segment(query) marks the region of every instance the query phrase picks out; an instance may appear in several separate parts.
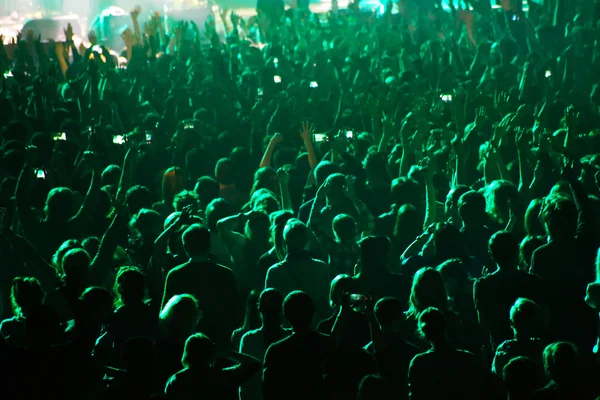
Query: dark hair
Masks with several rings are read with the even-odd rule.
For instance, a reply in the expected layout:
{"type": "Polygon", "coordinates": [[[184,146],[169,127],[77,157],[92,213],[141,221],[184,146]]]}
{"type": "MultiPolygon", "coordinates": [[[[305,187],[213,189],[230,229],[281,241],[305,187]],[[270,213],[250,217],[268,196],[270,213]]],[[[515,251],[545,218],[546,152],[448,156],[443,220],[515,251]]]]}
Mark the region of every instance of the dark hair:
{"type": "Polygon", "coordinates": [[[282,261],[285,257],[285,251],[283,239],[283,235],[284,229],[288,221],[295,217],[292,213],[288,211],[277,211],[269,215],[271,223],[270,229],[271,233],[271,240],[273,244],[278,261],[282,261]]]}
{"type": "Polygon", "coordinates": [[[339,214],[335,216],[332,222],[332,228],[339,239],[343,240],[354,240],[356,235],[356,223],[355,219],[351,216],[347,214],[339,214]]]}
{"type": "Polygon", "coordinates": [[[532,359],[525,357],[517,357],[510,360],[504,367],[502,371],[502,379],[511,399],[516,394],[523,396],[528,396],[522,398],[530,398],[534,391],[539,388],[540,374],[539,367],[532,359]]]}
{"type": "Polygon", "coordinates": [[[359,384],[358,391],[358,400],[391,400],[393,397],[393,386],[389,380],[379,375],[371,374],[363,377],[359,384]]]}
{"type": "Polygon", "coordinates": [[[444,337],[444,333],[446,329],[446,321],[443,313],[438,309],[433,307],[429,307],[419,314],[418,319],[418,328],[423,337],[430,341],[434,341],[442,339],[444,337]]]}
{"type": "Polygon", "coordinates": [[[283,298],[280,292],[275,289],[270,288],[263,290],[258,300],[258,309],[263,319],[264,341],[265,348],[282,339],[281,330],[281,318],[283,302],[283,298]]]}
{"type": "Polygon", "coordinates": [[[402,318],[404,305],[401,301],[396,298],[392,297],[384,297],[375,304],[374,311],[377,321],[381,326],[383,328],[390,327],[396,319],[402,318]]]}
{"type": "Polygon", "coordinates": [[[391,192],[394,203],[397,207],[407,204],[411,204],[416,207],[419,207],[421,202],[421,194],[423,190],[415,180],[405,177],[401,177],[393,180],[391,186],[391,192]]]}
{"type": "Polygon", "coordinates": [[[33,277],[17,277],[13,279],[10,296],[13,312],[15,316],[26,317],[33,306],[42,304],[44,299],[45,293],[38,279],[33,277]]]}
{"type": "Polygon", "coordinates": [[[527,208],[525,213],[524,224],[525,231],[528,235],[533,236],[545,236],[546,234],[545,230],[540,219],[540,215],[543,204],[543,200],[538,198],[532,200],[527,208]]]}
{"type": "Polygon", "coordinates": [[[148,188],[140,185],[136,185],[128,189],[126,195],[126,202],[130,212],[133,215],[137,214],[141,209],[145,208],[149,209],[152,208],[152,194],[148,188]]]}
{"type": "Polygon", "coordinates": [[[162,200],[167,204],[172,203],[177,193],[179,193],[185,189],[186,181],[185,173],[181,168],[177,167],[170,167],[164,172],[162,182],[162,200]]]}
{"type": "Polygon", "coordinates": [[[560,385],[572,383],[573,380],[577,377],[579,364],[579,354],[577,348],[572,343],[564,342],[558,342],[548,345],[545,349],[543,355],[545,371],[548,377],[560,385]]]}
{"type": "Polygon", "coordinates": [[[183,245],[186,252],[190,257],[192,256],[205,254],[210,251],[211,245],[210,232],[206,226],[199,224],[193,224],[185,230],[182,236],[183,245]]]}
{"type": "Polygon", "coordinates": [[[285,318],[289,321],[293,328],[295,330],[308,328],[312,322],[315,310],[313,301],[307,293],[300,291],[294,291],[289,294],[286,297],[283,304],[283,310],[285,318]]]}
{"type": "Polygon", "coordinates": [[[175,195],[173,202],[173,207],[175,211],[181,211],[187,206],[192,205],[197,209],[199,198],[195,191],[184,190],[175,195]]]}
{"type": "Polygon", "coordinates": [[[283,234],[284,242],[288,248],[288,250],[296,250],[296,251],[304,249],[308,242],[308,229],[304,223],[299,220],[295,219],[290,219],[286,225],[283,234]]]}
{"type": "Polygon", "coordinates": [[[387,268],[386,262],[385,258],[389,252],[392,246],[391,242],[386,236],[369,236],[360,241],[360,273],[368,273],[382,270],[387,268]]]}
{"type": "Polygon", "coordinates": [[[446,223],[438,223],[433,233],[432,238],[436,261],[441,262],[449,259],[456,258],[466,261],[468,258],[466,251],[463,236],[456,226],[446,223]]]}
{"type": "Polygon", "coordinates": [[[210,202],[205,211],[206,222],[210,231],[217,232],[217,222],[220,220],[232,215],[231,205],[224,199],[220,198],[217,198],[210,202]]]}
{"type": "Polygon", "coordinates": [[[219,185],[217,181],[212,178],[208,176],[201,176],[198,180],[195,186],[194,190],[198,196],[200,202],[205,203],[209,203],[218,197],[219,193],[219,185]]]}
{"type": "Polygon", "coordinates": [[[115,301],[115,306],[119,306],[123,304],[142,302],[144,300],[146,293],[146,278],[143,272],[141,272],[138,268],[125,266],[127,267],[121,267],[117,273],[114,286],[114,292],[117,297],[115,301]]]}
{"type": "Polygon", "coordinates": [[[413,278],[409,303],[409,308],[406,313],[407,317],[416,319],[421,312],[429,307],[433,307],[444,312],[448,310],[448,298],[445,285],[441,275],[437,270],[429,267],[425,267],[417,271],[413,278]]]}
{"type": "Polygon", "coordinates": [[[217,181],[221,184],[228,185],[235,184],[237,179],[237,171],[234,163],[231,159],[227,158],[221,158],[217,163],[215,169],[215,176],[217,181]]]}
{"type": "Polygon", "coordinates": [[[531,262],[533,254],[537,249],[547,242],[543,239],[539,237],[526,236],[521,242],[519,247],[520,253],[520,260],[522,267],[528,270],[531,266],[531,262]]]}
{"type": "Polygon", "coordinates": [[[490,238],[488,247],[491,258],[497,263],[499,267],[512,267],[511,263],[515,263],[518,261],[519,253],[519,244],[515,238],[511,233],[504,231],[497,232],[490,238]]]}
{"type": "Polygon", "coordinates": [[[486,212],[486,200],[482,193],[474,191],[468,191],[459,198],[458,205],[458,213],[462,220],[466,223],[478,222],[483,223],[486,212]]]}
{"type": "Polygon", "coordinates": [[[274,168],[270,167],[262,167],[257,170],[254,175],[254,179],[252,189],[251,187],[250,195],[254,194],[257,190],[262,189],[267,189],[274,193],[274,190],[276,190],[277,184],[277,172],[274,168]]]}
{"type": "Polygon", "coordinates": [[[511,324],[515,331],[526,338],[538,338],[541,332],[542,320],[542,315],[540,307],[534,302],[528,299],[522,298],[518,298],[510,310],[510,318],[511,324]]]}
{"type": "Polygon", "coordinates": [[[258,329],[261,325],[259,312],[258,311],[258,306],[259,292],[253,289],[249,293],[247,297],[246,302],[244,318],[241,330],[244,333],[254,329],[258,329]]]}
{"type": "Polygon", "coordinates": [[[547,232],[552,238],[570,238],[574,236],[577,228],[577,210],[573,201],[563,197],[551,196],[546,198],[540,214],[541,220],[545,223],[547,232]]]}
{"type": "Polygon", "coordinates": [[[321,161],[317,166],[314,171],[316,183],[319,188],[330,175],[341,172],[338,165],[327,161],[321,161]]]}

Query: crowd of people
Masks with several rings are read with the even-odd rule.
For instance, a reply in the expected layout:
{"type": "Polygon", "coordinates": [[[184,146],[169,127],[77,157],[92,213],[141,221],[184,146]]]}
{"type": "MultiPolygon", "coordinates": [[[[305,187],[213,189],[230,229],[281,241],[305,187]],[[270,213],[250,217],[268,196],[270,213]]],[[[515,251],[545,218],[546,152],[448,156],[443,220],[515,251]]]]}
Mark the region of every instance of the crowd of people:
{"type": "Polygon", "coordinates": [[[599,361],[597,355],[600,281],[597,277],[600,207],[600,1],[588,0],[501,1],[501,9],[492,8],[488,0],[451,2],[404,0],[386,3],[382,14],[364,11],[357,0],[341,11],[334,0],[329,14],[312,15],[304,3],[259,2],[257,16],[245,20],[225,9],[221,16],[225,38],[212,18],[203,27],[183,21],[167,32],[158,13],[143,22],[136,8],[119,54],[89,35],[90,47],[76,48],[68,28],[65,43],[46,44],[26,31],[16,39],[13,59],[1,46],[0,150],[0,391],[5,399],[339,400],[600,399],[599,361]]]}

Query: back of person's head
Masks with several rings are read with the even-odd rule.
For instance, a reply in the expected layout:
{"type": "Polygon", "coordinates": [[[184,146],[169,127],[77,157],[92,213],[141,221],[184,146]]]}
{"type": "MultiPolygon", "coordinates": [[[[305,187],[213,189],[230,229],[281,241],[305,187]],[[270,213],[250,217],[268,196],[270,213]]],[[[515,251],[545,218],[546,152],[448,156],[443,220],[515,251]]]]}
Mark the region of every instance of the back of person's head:
{"type": "Polygon", "coordinates": [[[45,293],[38,279],[33,277],[17,277],[13,279],[10,297],[14,316],[27,317],[30,311],[33,306],[42,304],[44,299],[45,293]]]}
{"type": "Polygon", "coordinates": [[[519,244],[515,237],[510,232],[504,231],[498,231],[490,239],[488,245],[489,253],[491,258],[501,268],[510,268],[518,266],[519,256],[519,244]]]}
{"type": "Polygon", "coordinates": [[[578,351],[573,344],[566,342],[557,342],[551,344],[546,347],[543,354],[544,366],[545,372],[548,378],[554,380],[558,385],[572,384],[578,375],[579,364],[580,360],[578,351]]]}
{"type": "Polygon", "coordinates": [[[366,274],[387,271],[389,256],[392,246],[391,242],[386,236],[370,236],[360,240],[360,274],[366,274]]]}
{"type": "Polygon", "coordinates": [[[175,195],[173,202],[173,207],[175,211],[181,211],[188,206],[193,206],[195,210],[198,206],[199,199],[197,194],[193,191],[183,190],[175,195]]]}
{"type": "Polygon", "coordinates": [[[577,227],[577,210],[573,201],[564,197],[551,196],[545,199],[540,215],[542,223],[544,224],[546,233],[554,239],[572,238],[575,234],[577,227]]]}
{"type": "Polygon", "coordinates": [[[230,204],[224,199],[220,198],[216,198],[209,203],[205,211],[205,215],[206,221],[208,227],[211,232],[217,232],[217,222],[233,214],[230,204]]]}
{"type": "Polygon", "coordinates": [[[155,348],[153,340],[148,337],[132,337],[124,343],[121,355],[125,368],[129,374],[138,375],[142,375],[151,374],[155,361],[155,348]]]}
{"type": "Polygon", "coordinates": [[[335,308],[342,305],[344,301],[344,297],[353,292],[355,285],[355,280],[351,276],[344,274],[340,274],[335,277],[331,282],[330,286],[329,299],[331,308],[335,308]]]}
{"type": "Polygon", "coordinates": [[[416,181],[405,177],[401,177],[393,180],[391,186],[392,198],[396,206],[401,207],[399,206],[410,204],[417,208],[420,206],[422,189],[416,181]]]}
{"type": "Polygon", "coordinates": [[[121,167],[112,163],[111,165],[107,166],[102,173],[101,178],[103,186],[108,185],[112,185],[117,186],[119,183],[121,175],[121,167]]]}
{"type": "Polygon", "coordinates": [[[370,178],[371,179],[375,177],[381,179],[388,180],[389,174],[387,168],[388,164],[387,161],[387,157],[380,153],[376,151],[369,151],[366,156],[363,163],[366,171],[370,178]]]}
{"type": "Polygon", "coordinates": [[[483,224],[485,220],[486,210],[486,202],[485,197],[481,193],[474,191],[465,192],[459,199],[458,204],[458,214],[465,224],[469,224],[476,223],[483,224]]]}
{"type": "Polygon", "coordinates": [[[76,248],[83,248],[82,243],[78,240],[73,239],[69,239],[62,243],[52,256],[52,264],[59,274],[63,274],[62,262],[65,254],[70,250],[76,248]]]}
{"type": "Polygon", "coordinates": [[[97,254],[98,251],[101,243],[101,241],[98,237],[92,236],[91,236],[84,239],[81,244],[83,248],[88,254],[89,255],[91,260],[93,260],[97,254]]]}
{"type": "Polygon", "coordinates": [[[346,179],[346,175],[339,173],[334,173],[329,176],[327,180],[328,184],[327,189],[327,198],[330,202],[334,201],[339,204],[345,197],[346,179]]]}
{"type": "Polygon", "coordinates": [[[194,333],[202,314],[197,301],[195,297],[189,294],[180,294],[172,297],[165,305],[161,311],[159,317],[160,324],[166,336],[172,338],[185,338],[194,333]]]}
{"type": "Polygon", "coordinates": [[[423,338],[424,338],[431,342],[440,342],[445,340],[446,324],[445,316],[441,310],[433,307],[429,307],[420,313],[418,317],[418,329],[423,338]]]}
{"type": "Polygon", "coordinates": [[[136,185],[128,189],[126,193],[126,203],[131,214],[134,215],[138,213],[142,209],[151,209],[152,205],[152,194],[148,188],[140,185],[136,185]]]}
{"type": "Polygon", "coordinates": [[[117,273],[115,280],[114,289],[115,295],[118,296],[118,300],[117,305],[126,304],[124,305],[142,302],[144,300],[146,293],[146,278],[143,272],[136,267],[121,267],[117,273]]]}
{"type": "Polygon", "coordinates": [[[507,391],[509,400],[524,400],[532,398],[533,392],[540,388],[540,374],[539,367],[532,359],[525,357],[517,357],[510,360],[504,367],[502,371],[502,378],[507,391]]]}
{"type": "Polygon", "coordinates": [[[138,213],[133,215],[129,224],[132,230],[144,237],[157,237],[163,229],[163,217],[155,210],[143,208],[138,213]]]}
{"type": "Polygon", "coordinates": [[[526,210],[524,223],[525,231],[527,235],[534,236],[545,236],[546,233],[543,225],[540,219],[540,215],[543,204],[543,200],[538,198],[532,200],[526,210]]]}
{"type": "Polygon", "coordinates": [[[80,248],[74,248],[67,251],[63,257],[61,262],[62,272],[68,282],[85,281],[88,275],[90,263],[90,259],[88,253],[84,250],[80,248]]]}
{"type": "Polygon", "coordinates": [[[257,170],[254,175],[254,180],[252,188],[250,193],[252,194],[260,189],[267,189],[271,191],[275,191],[278,187],[277,172],[274,168],[270,167],[262,167],[257,170]]]}
{"type": "Polygon", "coordinates": [[[285,211],[277,211],[269,215],[271,223],[270,231],[271,233],[271,241],[275,249],[275,252],[279,261],[282,261],[285,257],[285,251],[283,239],[283,235],[284,229],[290,219],[294,218],[294,216],[291,212],[283,210],[285,211]]]}
{"type": "Polygon", "coordinates": [[[509,220],[510,212],[510,206],[514,207],[518,205],[519,201],[519,195],[518,188],[511,182],[504,180],[496,180],[489,184],[484,190],[484,195],[486,199],[486,210],[489,216],[500,222],[506,222],[509,220]]]}
{"type": "Polygon", "coordinates": [[[546,243],[546,241],[540,237],[527,236],[521,241],[520,246],[520,258],[521,268],[526,271],[530,270],[533,253],[540,247],[546,243]]]}
{"type": "Polygon", "coordinates": [[[535,338],[539,337],[541,333],[543,322],[543,317],[540,307],[534,302],[528,299],[523,298],[519,298],[511,308],[510,313],[510,322],[516,335],[524,339],[535,338]]]}
{"type": "Polygon", "coordinates": [[[265,320],[274,319],[272,318],[278,319],[283,311],[283,298],[281,294],[277,289],[267,288],[261,292],[258,301],[258,309],[264,321],[265,320]]]}
{"type": "Polygon", "coordinates": [[[257,211],[263,212],[269,214],[281,210],[281,205],[279,201],[275,195],[271,191],[267,189],[260,189],[254,193],[250,201],[252,210],[257,211]]]}
{"type": "Polygon", "coordinates": [[[184,231],[182,238],[184,248],[188,256],[192,257],[207,254],[211,248],[211,243],[210,232],[206,226],[199,224],[193,224],[184,231]]]}
{"type": "Polygon", "coordinates": [[[81,295],[79,300],[82,307],[82,311],[85,315],[86,320],[98,324],[109,324],[113,309],[113,303],[114,299],[112,293],[108,290],[102,287],[87,287],[81,295]]]}
{"type": "Polygon", "coordinates": [[[321,161],[317,166],[314,171],[316,184],[318,188],[327,180],[329,176],[335,173],[339,173],[340,169],[338,165],[328,161],[321,161]]]}
{"type": "Polygon", "coordinates": [[[370,374],[364,377],[360,382],[358,390],[358,400],[390,400],[394,398],[393,391],[393,387],[390,381],[379,375],[370,374]]]}
{"type": "Polygon", "coordinates": [[[214,199],[218,198],[219,192],[219,185],[216,180],[208,176],[201,176],[198,180],[195,186],[194,190],[198,196],[199,200],[202,205],[206,205],[213,201],[214,199]]]}
{"type": "Polygon", "coordinates": [[[332,225],[333,231],[338,240],[343,241],[341,242],[355,240],[356,236],[356,223],[355,219],[351,216],[347,214],[339,214],[333,218],[332,225]]]}
{"type": "Polygon", "coordinates": [[[390,328],[394,326],[396,322],[397,322],[403,319],[404,304],[396,298],[392,297],[384,297],[378,301],[375,305],[374,310],[375,316],[378,322],[382,329],[390,328]]]}
{"type": "Polygon", "coordinates": [[[162,182],[162,198],[164,202],[168,204],[172,203],[174,198],[177,193],[179,193],[185,189],[186,181],[186,176],[184,172],[181,168],[177,167],[170,167],[164,172],[162,182]]]}
{"type": "Polygon", "coordinates": [[[70,218],[74,215],[74,206],[75,198],[71,189],[64,187],[55,187],[48,194],[45,207],[45,213],[48,218],[60,221],[68,220],[70,218]]]}
{"type": "Polygon", "coordinates": [[[459,259],[450,259],[439,265],[436,269],[441,275],[448,292],[453,293],[453,289],[457,289],[466,285],[470,285],[472,281],[468,271],[463,261],[459,259]]]}
{"type": "Polygon", "coordinates": [[[418,315],[427,308],[433,307],[444,312],[448,310],[448,299],[445,285],[441,275],[437,270],[429,267],[425,267],[416,272],[413,279],[409,301],[409,308],[407,315],[415,319],[418,315]]]}
{"type": "Polygon", "coordinates": [[[181,362],[185,368],[189,368],[205,366],[212,367],[214,366],[216,355],[216,345],[205,335],[201,333],[197,333],[190,336],[186,341],[184,351],[181,362]]]}
{"type": "Polygon", "coordinates": [[[294,291],[287,295],[283,303],[283,312],[285,317],[289,322],[295,331],[308,329],[311,325],[315,310],[313,301],[307,293],[300,291],[294,291]]]}
{"type": "MultiPolygon", "coordinates": [[[[423,228],[423,218],[420,214],[415,206],[411,204],[405,204],[399,207],[396,217],[396,220],[393,233],[395,237],[403,237],[410,238],[411,241],[421,233],[423,228]]],[[[397,249],[400,252],[406,249],[397,249]]]]}
{"type": "Polygon", "coordinates": [[[290,219],[284,228],[283,237],[288,253],[291,252],[296,252],[304,250],[304,249],[308,243],[308,229],[304,223],[297,219],[290,219]]]}
{"type": "Polygon", "coordinates": [[[218,183],[222,185],[231,185],[236,183],[237,178],[237,174],[236,167],[232,160],[228,158],[221,158],[217,163],[215,169],[215,176],[218,183]]]}
{"type": "Polygon", "coordinates": [[[252,217],[248,221],[245,228],[246,237],[253,242],[259,244],[268,243],[270,239],[270,220],[268,214],[264,212],[258,212],[252,213],[252,217]]]}

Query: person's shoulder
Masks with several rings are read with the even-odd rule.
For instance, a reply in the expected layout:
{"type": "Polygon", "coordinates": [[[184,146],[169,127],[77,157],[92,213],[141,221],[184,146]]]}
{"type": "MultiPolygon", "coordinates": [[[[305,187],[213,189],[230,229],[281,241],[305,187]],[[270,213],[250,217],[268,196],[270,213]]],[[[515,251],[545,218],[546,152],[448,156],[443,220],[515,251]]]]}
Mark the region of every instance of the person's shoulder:
{"type": "Polygon", "coordinates": [[[256,329],[248,331],[242,335],[241,341],[245,343],[247,343],[255,340],[258,339],[261,333],[261,329],[256,329]]]}
{"type": "Polygon", "coordinates": [[[500,344],[496,350],[497,353],[502,352],[506,352],[513,346],[516,341],[513,339],[508,339],[510,340],[506,340],[500,344]]]}
{"type": "Polygon", "coordinates": [[[185,262],[185,263],[179,265],[171,269],[167,274],[167,278],[171,276],[177,275],[184,271],[188,268],[190,264],[189,262],[185,262]]]}

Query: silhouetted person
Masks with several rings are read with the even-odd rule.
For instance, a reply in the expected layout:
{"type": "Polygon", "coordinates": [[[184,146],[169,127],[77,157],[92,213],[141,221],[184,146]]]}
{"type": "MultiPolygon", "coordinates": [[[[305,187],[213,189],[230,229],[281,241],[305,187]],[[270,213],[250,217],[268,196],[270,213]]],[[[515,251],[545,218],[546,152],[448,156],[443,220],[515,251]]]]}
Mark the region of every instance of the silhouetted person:
{"type": "Polygon", "coordinates": [[[260,361],[250,356],[230,351],[218,353],[216,345],[205,335],[198,333],[187,338],[181,362],[184,368],[171,377],[167,383],[165,391],[170,400],[194,400],[198,399],[209,400],[214,400],[227,398],[232,389],[236,389],[260,370],[261,366],[260,361]],[[231,367],[225,368],[215,368],[217,355],[226,358],[235,364],[231,367]]]}
{"type": "Polygon", "coordinates": [[[543,345],[540,339],[543,332],[543,315],[542,311],[538,305],[530,300],[519,298],[510,310],[510,322],[515,338],[504,342],[497,348],[492,367],[492,371],[501,377],[504,366],[512,359],[521,356],[526,357],[535,362],[541,371],[542,367],[542,361],[543,345]]]}
{"type": "Polygon", "coordinates": [[[490,256],[497,265],[498,269],[493,273],[477,280],[474,286],[474,301],[478,314],[480,324],[485,331],[489,332],[490,339],[494,347],[513,336],[511,331],[509,317],[511,308],[517,299],[521,297],[530,299],[542,305],[542,289],[540,277],[518,270],[519,256],[519,245],[516,239],[510,233],[502,231],[494,234],[491,238],[489,244],[490,256]]]}
{"type": "Polygon", "coordinates": [[[382,376],[376,375],[367,375],[360,382],[358,390],[358,400],[391,400],[395,398],[391,382],[382,376]]]}
{"type": "Polygon", "coordinates": [[[571,185],[574,201],[561,197],[552,197],[547,200],[541,212],[541,218],[550,241],[533,252],[531,271],[541,277],[544,283],[545,294],[551,317],[549,331],[549,340],[568,340],[574,342],[582,352],[590,352],[596,343],[598,314],[584,302],[587,284],[595,280],[595,272],[594,268],[597,245],[595,237],[594,220],[587,196],[583,191],[581,184],[573,179],[571,185]]]}
{"type": "Polygon", "coordinates": [[[446,342],[446,322],[442,312],[434,308],[428,308],[419,315],[419,329],[421,333],[431,344],[431,349],[414,357],[410,365],[408,377],[409,396],[410,400],[453,399],[480,399],[480,389],[482,374],[473,354],[462,350],[455,349],[446,342]]]}
{"type": "Polygon", "coordinates": [[[507,393],[507,400],[528,400],[532,398],[534,392],[540,388],[540,375],[542,371],[537,363],[526,357],[513,357],[502,370],[502,377],[507,393]]]}
{"type": "Polygon", "coordinates": [[[458,202],[458,212],[463,224],[460,231],[464,239],[467,255],[478,258],[487,267],[493,270],[494,264],[490,259],[488,253],[488,242],[494,231],[485,224],[490,219],[486,213],[486,200],[482,193],[471,191],[462,195],[458,202]]]}
{"type": "Polygon", "coordinates": [[[190,258],[188,262],[173,269],[167,275],[162,303],[163,307],[171,297],[177,294],[189,293],[195,297],[203,314],[198,326],[199,331],[212,336],[217,343],[228,346],[231,333],[238,327],[241,320],[241,301],[236,282],[231,270],[213,262],[209,259],[210,247],[210,234],[207,228],[198,224],[193,224],[183,234],[183,244],[186,252],[190,258]]]}
{"type": "Polygon", "coordinates": [[[0,324],[0,333],[9,344],[14,347],[22,347],[25,343],[25,328],[26,320],[32,307],[42,304],[45,294],[39,281],[35,278],[18,277],[13,280],[10,297],[14,316],[11,318],[3,320],[0,324]]]}
{"type": "Polygon", "coordinates": [[[332,340],[329,336],[318,333],[311,329],[312,321],[314,314],[314,305],[312,300],[305,292],[295,291],[288,295],[284,301],[283,309],[284,315],[291,325],[294,333],[287,338],[270,346],[265,356],[263,382],[263,400],[296,399],[324,399],[323,371],[326,360],[332,352],[334,345],[332,340]]]}
{"type": "Polygon", "coordinates": [[[296,290],[300,290],[306,292],[314,302],[315,312],[320,320],[329,316],[328,294],[330,281],[328,266],[321,261],[312,258],[305,249],[308,243],[309,231],[305,224],[295,219],[289,221],[284,229],[283,237],[287,250],[287,255],[283,261],[273,266],[268,270],[265,283],[265,288],[273,288],[279,291],[284,297],[296,290]]]}
{"type": "MultiPolygon", "coordinates": [[[[280,293],[273,289],[266,289],[261,294],[258,300],[258,304],[252,306],[257,306],[260,313],[262,324],[260,328],[248,331],[243,336],[239,348],[240,353],[247,354],[263,361],[267,348],[272,344],[290,335],[291,331],[282,327],[282,307],[283,299],[280,293]]],[[[240,388],[240,400],[262,400],[261,376],[257,374],[250,380],[240,388]]]]}

